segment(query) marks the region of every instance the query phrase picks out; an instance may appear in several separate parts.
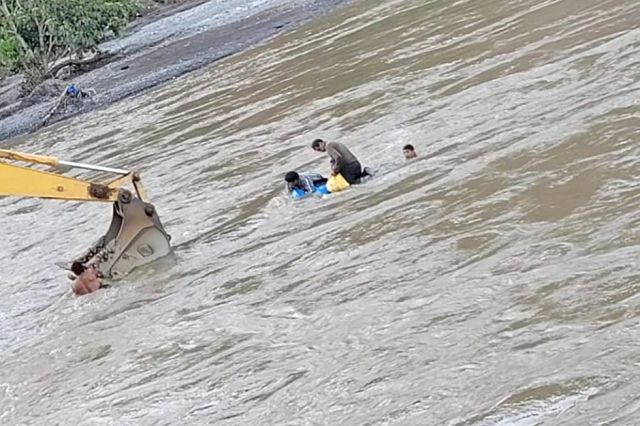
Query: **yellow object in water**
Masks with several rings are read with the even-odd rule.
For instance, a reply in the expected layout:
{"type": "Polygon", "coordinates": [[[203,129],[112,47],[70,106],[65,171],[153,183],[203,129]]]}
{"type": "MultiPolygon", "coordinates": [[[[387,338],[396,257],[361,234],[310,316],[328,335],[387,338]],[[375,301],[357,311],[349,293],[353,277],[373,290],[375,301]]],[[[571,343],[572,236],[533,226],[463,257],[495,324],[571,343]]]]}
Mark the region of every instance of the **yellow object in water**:
{"type": "Polygon", "coordinates": [[[328,190],[332,193],[341,191],[349,187],[350,185],[346,179],[340,173],[335,176],[331,176],[328,180],[326,186],[328,190]]]}

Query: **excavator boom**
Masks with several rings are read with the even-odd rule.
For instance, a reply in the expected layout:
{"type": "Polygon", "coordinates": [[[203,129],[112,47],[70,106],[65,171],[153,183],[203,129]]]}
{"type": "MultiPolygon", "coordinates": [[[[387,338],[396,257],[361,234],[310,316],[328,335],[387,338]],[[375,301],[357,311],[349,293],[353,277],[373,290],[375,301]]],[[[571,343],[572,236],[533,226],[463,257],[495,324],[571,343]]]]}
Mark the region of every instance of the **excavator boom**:
{"type": "Polygon", "coordinates": [[[94,201],[113,202],[117,201],[118,185],[111,185],[97,184],[66,176],[0,162],[0,196],[17,196],[82,201],[94,201]]]}
{"type": "Polygon", "coordinates": [[[18,196],[77,201],[88,201],[109,202],[113,204],[113,217],[107,233],[77,260],[86,266],[95,266],[102,277],[109,278],[122,277],[137,267],[147,264],[167,255],[171,252],[170,237],[163,228],[154,206],[149,203],[138,173],[126,170],[60,160],[56,157],[28,154],[6,150],[0,150],[0,196],[18,196]],[[8,163],[10,161],[43,165],[55,168],[77,168],[119,175],[118,177],[106,182],[92,182],[56,173],[8,163]],[[135,195],[124,186],[130,183],[135,191],[135,195]]]}

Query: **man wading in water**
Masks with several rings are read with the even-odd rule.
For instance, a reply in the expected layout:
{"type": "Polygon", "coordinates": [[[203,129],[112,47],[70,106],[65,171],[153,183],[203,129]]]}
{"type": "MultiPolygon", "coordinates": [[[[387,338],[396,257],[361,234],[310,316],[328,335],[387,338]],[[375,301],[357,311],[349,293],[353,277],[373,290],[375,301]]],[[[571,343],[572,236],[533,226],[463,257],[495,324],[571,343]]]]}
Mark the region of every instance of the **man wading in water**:
{"type": "Polygon", "coordinates": [[[72,287],[73,290],[76,295],[85,295],[96,291],[100,288],[107,287],[100,282],[96,269],[92,267],[87,268],[79,262],[75,261],[72,265],[71,269],[75,277],[76,277],[72,287]]]}
{"type": "Polygon", "coordinates": [[[368,168],[362,169],[362,165],[351,151],[343,144],[336,142],[330,142],[328,143],[321,139],[315,139],[312,144],[312,149],[317,152],[326,152],[331,159],[331,176],[341,174],[349,184],[355,184],[360,183],[361,178],[368,175],[372,175],[368,168]]]}
{"type": "Polygon", "coordinates": [[[403,147],[403,156],[404,154],[406,160],[410,160],[416,158],[417,158],[417,153],[413,145],[409,144],[408,144],[403,147]]]}

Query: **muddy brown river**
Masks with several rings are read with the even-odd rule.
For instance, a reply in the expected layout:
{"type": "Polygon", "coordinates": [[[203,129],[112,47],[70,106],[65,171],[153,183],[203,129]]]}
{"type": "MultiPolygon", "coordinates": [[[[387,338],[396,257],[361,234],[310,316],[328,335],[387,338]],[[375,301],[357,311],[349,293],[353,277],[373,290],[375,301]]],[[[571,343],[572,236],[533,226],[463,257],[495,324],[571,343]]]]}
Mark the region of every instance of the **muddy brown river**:
{"type": "Polygon", "coordinates": [[[11,198],[0,200],[3,234],[0,251],[0,424],[18,425],[640,425],[640,275],[636,269],[640,250],[640,2],[633,0],[402,0],[363,0],[260,46],[144,95],[8,142],[5,147],[123,168],[138,167],[176,249],[175,257],[138,271],[108,289],[80,298],[71,295],[65,272],[54,265],[81,252],[107,229],[110,206],[11,198]],[[292,202],[283,192],[283,174],[292,169],[328,173],[328,161],[308,147],[315,137],[343,142],[379,173],[375,180],[328,198],[292,202]],[[414,143],[420,156],[415,162],[404,162],[401,146],[414,143]]]}

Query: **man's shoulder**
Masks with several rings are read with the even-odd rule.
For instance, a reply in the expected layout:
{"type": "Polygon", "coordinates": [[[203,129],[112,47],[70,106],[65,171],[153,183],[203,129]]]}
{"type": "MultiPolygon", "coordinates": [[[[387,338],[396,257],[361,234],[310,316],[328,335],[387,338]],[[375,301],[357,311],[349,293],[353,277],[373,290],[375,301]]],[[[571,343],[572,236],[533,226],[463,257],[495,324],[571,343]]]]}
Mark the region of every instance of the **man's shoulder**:
{"type": "Polygon", "coordinates": [[[300,172],[299,175],[301,177],[314,177],[318,175],[319,175],[319,173],[308,171],[304,171],[306,172],[300,172]]]}
{"type": "Polygon", "coordinates": [[[326,145],[327,149],[330,149],[340,151],[349,151],[348,147],[343,143],[339,142],[331,142],[326,145]]]}

